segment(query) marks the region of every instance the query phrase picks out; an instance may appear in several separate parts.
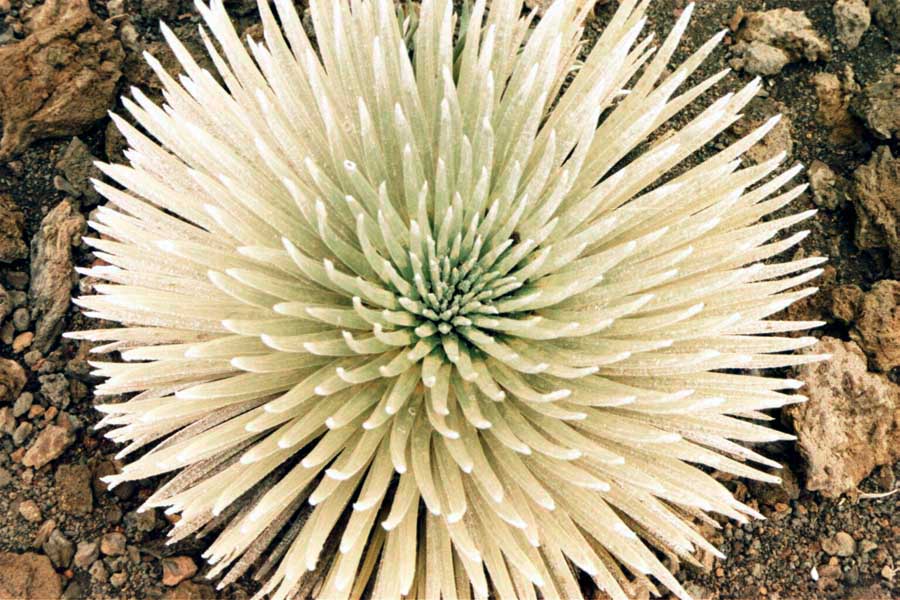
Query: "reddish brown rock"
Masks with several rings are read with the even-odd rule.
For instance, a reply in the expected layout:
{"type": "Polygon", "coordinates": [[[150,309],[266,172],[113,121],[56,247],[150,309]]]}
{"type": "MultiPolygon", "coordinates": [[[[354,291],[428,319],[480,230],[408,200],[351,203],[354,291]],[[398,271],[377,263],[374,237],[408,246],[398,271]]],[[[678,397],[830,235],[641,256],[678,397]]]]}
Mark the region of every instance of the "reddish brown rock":
{"type": "Polygon", "coordinates": [[[859,313],[850,335],[866,353],[877,370],[887,372],[900,365],[900,282],[891,280],[883,280],[874,285],[869,293],[863,296],[859,304],[859,313]]]}
{"type": "Polygon", "coordinates": [[[877,149],[868,163],[858,168],[854,173],[855,208],[858,219],[855,234],[856,245],[863,249],[886,248],[890,257],[892,270],[895,278],[900,277],[900,158],[895,158],[887,146],[882,146],[877,149]]]}
{"type": "Polygon", "coordinates": [[[40,468],[61,455],[64,450],[74,441],[70,432],[63,427],[52,425],[42,430],[36,439],[28,449],[22,460],[22,464],[27,467],[40,468]]]}
{"type": "Polygon", "coordinates": [[[24,258],[28,255],[28,248],[23,240],[24,226],[24,215],[10,196],[0,193],[0,262],[10,262],[24,258]]]}
{"type": "Polygon", "coordinates": [[[54,570],[50,560],[45,556],[32,553],[17,554],[13,553],[1,553],[0,558],[0,599],[31,600],[55,600],[61,598],[62,590],[59,577],[54,570]]]}
{"type": "Polygon", "coordinates": [[[78,134],[103,117],[114,102],[124,53],[113,28],[92,13],[88,0],[47,0],[40,8],[32,12],[28,25],[32,33],[20,42],[0,47],[0,113],[3,123],[3,135],[0,141],[0,160],[6,160],[25,149],[35,140],[56,136],[78,134]]]}
{"type": "Polygon", "coordinates": [[[197,570],[197,566],[191,558],[187,556],[178,556],[161,559],[163,577],[162,575],[162,583],[167,586],[175,586],[196,574],[197,570]]]}
{"type": "MultiPolygon", "coordinates": [[[[828,292],[837,282],[837,271],[832,264],[825,263],[822,267],[824,272],[814,281],[822,292],[805,297],[788,307],[785,312],[786,317],[790,320],[817,321],[828,321],[830,313],[828,292]]],[[[806,253],[800,248],[792,258],[798,260],[807,257],[806,253]]]]}
{"type": "Polygon", "coordinates": [[[852,490],[877,466],[892,463],[900,457],[900,388],[885,377],[867,371],[865,353],[854,343],[824,336],[815,351],[832,353],[832,360],[802,366],[797,376],[806,383],[807,403],[789,406],[785,411],[793,420],[801,453],[807,464],[806,489],[820,492],[827,497],[835,497],[852,490]]]}
{"type": "Polygon", "coordinates": [[[101,538],[100,545],[100,550],[104,555],[111,556],[118,556],[124,554],[126,550],[126,539],[123,533],[117,532],[111,532],[106,534],[101,538]]]}

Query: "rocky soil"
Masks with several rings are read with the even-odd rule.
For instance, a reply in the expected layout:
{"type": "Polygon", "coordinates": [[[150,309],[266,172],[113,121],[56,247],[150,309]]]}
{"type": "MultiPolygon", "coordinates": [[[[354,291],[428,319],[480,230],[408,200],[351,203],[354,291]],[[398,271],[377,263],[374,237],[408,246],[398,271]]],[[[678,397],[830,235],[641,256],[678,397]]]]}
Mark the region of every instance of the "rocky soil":
{"type": "MultiPolygon", "coordinates": [[[[796,256],[829,255],[818,293],[788,310],[791,318],[825,322],[812,332],[834,359],[790,374],[804,381],[809,401],[772,414],[774,425],[795,433],[799,440],[766,449],[783,464],[781,487],[722,478],[738,497],[761,511],[768,519],[743,526],[727,523],[702,525],[728,558],[696,557],[703,567],[672,566],[699,599],[887,599],[900,597],[900,514],[897,510],[900,445],[900,109],[900,4],[895,0],[720,0],[700,2],[679,56],[683,58],[719,29],[729,28],[724,44],[698,76],[730,67],[734,70],[714,91],[723,92],[761,75],[766,93],[751,104],[744,119],[719,144],[725,144],[778,111],[785,117],[769,138],[747,157],[754,162],[786,150],[790,162],[804,162],[810,187],[790,210],[821,209],[801,227],[811,231],[796,256]]],[[[134,510],[159,481],[120,486],[108,493],[97,478],[117,470],[116,449],[96,431],[86,346],[59,337],[62,331],[88,328],[86,320],[75,312],[69,299],[93,285],[73,270],[97,260],[80,239],[99,200],[88,180],[100,176],[92,160],[123,161],[124,142],[106,115],[109,109],[125,114],[118,96],[133,85],[160,100],[160,89],[140,55],[147,49],[170,67],[175,62],[162,43],[156,22],[164,18],[191,49],[199,50],[198,15],[188,0],[0,0],[0,481],[0,598],[247,598],[257,587],[247,578],[219,595],[203,578],[202,539],[165,547],[165,533],[176,517],[134,510]]],[[[651,9],[649,27],[662,36],[686,4],[679,0],[656,0],[651,9]]],[[[225,0],[245,34],[258,35],[252,0],[225,0]]],[[[586,27],[594,38],[613,12],[615,0],[598,4],[586,27]]],[[[648,598],[648,589],[634,589],[635,598],[648,598]]]]}

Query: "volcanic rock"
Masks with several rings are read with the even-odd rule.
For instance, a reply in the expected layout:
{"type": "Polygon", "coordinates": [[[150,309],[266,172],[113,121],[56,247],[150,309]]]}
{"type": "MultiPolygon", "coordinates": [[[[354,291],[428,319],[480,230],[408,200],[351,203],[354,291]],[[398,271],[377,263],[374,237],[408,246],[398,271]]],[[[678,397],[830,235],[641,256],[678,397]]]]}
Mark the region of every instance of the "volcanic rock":
{"type": "Polygon", "coordinates": [[[61,186],[57,186],[63,191],[76,197],[83,197],[87,205],[96,204],[101,198],[90,182],[90,178],[100,178],[101,173],[93,164],[97,159],[91,154],[89,148],[76,136],[69,144],[56,164],[56,168],[62,172],[64,177],[61,186]]]}
{"type": "Polygon", "coordinates": [[[191,581],[183,581],[176,587],[168,592],[163,598],[163,600],[216,600],[217,596],[215,590],[210,586],[206,584],[198,584],[191,581]]]}
{"type": "Polygon", "coordinates": [[[864,294],[861,288],[857,285],[849,284],[832,288],[828,293],[830,302],[830,314],[843,323],[848,324],[856,320],[864,294]]]}
{"type": "Polygon", "coordinates": [[[12,300],[8,292],[0,285],[0,323],[4,322],[2,321],[13,311],[12,300]]]}
{"type": "Polygon", "coordinates": [[[54,529],[42,547],[45,553],[57,568],[66,568],[70,565],[75,552],[75,545],[58,529],[54,529]]]}
{"type": "Polygon", "coordinates": [[[840,531],[833,536],[823,539],[821,544],[826,553],[833,556],[848,557],[853,555],[856,550],[856,543],[852,536],[844,531],[840,531]]]}
{"type": "Polygon", "coordinates": [[[797,377],[806,383],[807,402],[790,406],[784,411],[792,418],[798,439],[798,445],[807,466],[806,489],[818,491],[827,497],[835,497],[852,490],[877,466],[892,463],[900,457],[900,388],[881,375],[867,372],[866,356],[856,343],[823,336],[815,351],[832,353],[831,360],[801,366],[797,377]]]}
{"type": "Polygon", "coordinates": [[[7,598],[19,600],[50,600],[59,598],[62,592],[60,581],[48,557],[32,553],[17,554],[13,553],[1,553],[0,558],[0,598],[7,598]]]}
{"type": "Polygon", "coordinates": [[[866,126],[875,136],[887,140],[900,136],[900,64],[894,70],[885,74],[879,79],[865,87],[861,94],[857,95],[851,105],[851,110],[864,120],[866,126]]]}
{"type": "Polygon", "coordinates": [[[770,11],[745,13],[737,33],[737,42],[732,49],[735,55],[733,65],[737,68],[757,75],[774,75],[780,72],[787,64],[801,60],[813,62],[819,60],[829,60],[831,53],[831,46],[813,27],[803,11],[795,11],[785,8],[777,8],[770,11]]]}
{"type": "Polygon", "coordinates": [[[85,219],[69,200],[64,200],[44,218],[31,243],[31,282],[29,292],[36,329],[34,344],[37,349],[46,354],[55,342],[61,331],[63,318],[70,305],[71,289],[75,281],[72,251],[72,246],[78,244],[85,229],[85,219]]]}
{"type": "Polygon", "coordinates": [[[838,39],[849,49],[854,49],[858,46],[863,35],[871,25],[871,13],[863,0],[838,0],[833,7],[833,11],[838,39]]]}
{"type": "Polygon", "coordinates": [[[894,277],[900,277],[900,158],[894,158],[888,146],[881,146],[876,150],[868,163],[859,167],[854,173],[855,206],[857,217],[855,240],[857,246],[863,249],[887,248],[894,277]]]}
{"type": "Polygon", "coordinates": [[[887,372],[900,365],[900,281],[882,280],[875,284],[869,293],[864,295],[860,303],[854,329],[850,333],[851,338],[864,350],[877,370],[887,372]]]}
{"type": "Polygon", "coordinates": [[[821,161],[815,160],[809,167],[808,174],[814,202],[817,206],[830,210],[835,210],[841,206],[845,198],[843,190],[846,182],[841,178],[827,165],[821,161]]]}
{"type": "Polygon", "coordinates": [[[31,12],[29,25],[32,33],[19,42],[0,47],[0,113],[3,123],[3,135],[0,141],[0,160],[6,160],[25,149],[35,140],[56,136],[78,134],[103,117],[114,102],[124,52],[115,34],[115,28],[100,19],[91,11],[88,0],[47,0],[40,8],[31,12]]]}
{"type": "Polygon", "coordinates": [[[165,558],[161,561],[163,574],[162,581],[165,586],[175,586],[183,581],[192,577],[197,571],[197,567],[193,560],[187,556],[178,556],[165,558]]]}
{"type": "Polygon", "coordinates": [[[34,467],[38,469],[61,455],[64,450],[75,440],[72,435],[66,428],[55,425],[51,425],[42,430],[25,454],[22,460],[22,464],[27,467],[34,467]]]}
{"type": "Polygon", "coordinates": [[[86,541],[84,542],[79,542],[77,546],[73,561],[74,566],[82,569],[86,569],[95,561],[99,558],[99,544],[95,541],[86,541]]]}
{"type": "Polygon", "coordinates": [[[126,538],[121,532],[111,532],[106,534],[101,538],[100,545],[100,550],[104,555],[111,556],[118,556],[124,554],[126,547],[126,538]]]}

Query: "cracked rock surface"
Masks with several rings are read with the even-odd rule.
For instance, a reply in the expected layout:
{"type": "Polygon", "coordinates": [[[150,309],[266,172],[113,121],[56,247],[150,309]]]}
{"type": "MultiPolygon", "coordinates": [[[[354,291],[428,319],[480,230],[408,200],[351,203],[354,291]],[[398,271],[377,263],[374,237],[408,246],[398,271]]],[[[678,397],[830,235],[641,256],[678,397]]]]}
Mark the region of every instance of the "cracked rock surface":
{"type": "Polygon", "coordinates": [[[808,401],[788,408],[798,439],[800,450],[807,464],[807,489],[819,492],[828,497],[835,497],[856,489],[860,482],[878,466],[891,464],[900,457],[900,387],[883,376],[868,372],[865,354],[856,343],[825,337],[818,346],[818,351],[832,353],[830,362],[802,366],[797,377],[806,383],[808,401]]]}
{"type": "Polygon", "coordinates": [[[105,115],[114,102],[123,54],[121,44],[115,37],[115,29],[101,20],[91,11],[88,0],[48,0],[32,14],[29,24],[32,33],[21,41],[0,47],[0,115],[3,121],[3,135],[0,141],[0,160],[6,160],[19,153],[35,140],[55,136],[79,133],[105,115]]]}

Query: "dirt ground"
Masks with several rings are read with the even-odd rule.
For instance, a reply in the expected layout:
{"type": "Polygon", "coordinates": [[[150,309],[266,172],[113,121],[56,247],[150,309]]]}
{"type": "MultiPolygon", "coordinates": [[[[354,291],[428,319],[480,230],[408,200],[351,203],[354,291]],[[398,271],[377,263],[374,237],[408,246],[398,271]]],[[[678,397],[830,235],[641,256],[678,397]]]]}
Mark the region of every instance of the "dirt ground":
{"type": "MultiPolygon", "coordinates": [[[[12,119],[24,122],[0,147],[0,596],[86,598],[249,598],[258,587],[249,577],[219,593],[203,578],[203,539],[164,545],[171,518],[158,511],[138,515],[134,510],[162,481],[150,480],[106,491],[96,478],[116,470],[116,447],[91,427],[100,419],[94,408],[85,346],[59,337],[59,332],[90,327],[68,299],[91,284],[69,276],[72,266],[88,266],[96,259],[79,237],[99,200],[90,190],[86,179],[99,176],[90,160],[123,161],[123,142],[104,111],[124,112],[118,96],[133,84],[159,100],[161,91],[139,56],[145,48],[171,64],[156,23],[164,18],[193,49],[200,48],[197,9],[183,0],[0,0],[0,118],[7,130],[12,119]],[[51,29],[63,42],[27,46],[51,29]],[[29,62],[36,55],[53,66],[48,75],[29,62]],[[85,10],[73,17],[67,10],[83,3],[85,10]],[[41,281],[42,273],[55,273],[54,281],[41,281]]],[[[697,556],[705,568],[671,565],[698,600],[794,599],[886,600],[900,597],[900,494],[890,495],[900,477],[900,307],[900,249],[896,217],[900,211],[900,150],[898,146],[900,10],[897,0],[872,0],[865,12],[873,15],[856,48],[848,49],[845,18],[837,18],[832,0],[700,0],[676,60],[682,60],[718,30],[730,28],[724,43],[695,77],[735,68],[706,98],[737,88],[771,65],[753,66],[759,46],[747,49],[755,25],[751,13],[784,8],[804,12],[810,23],[809,36],[793,27],[769,45],[783,53],[758,55],[788,61],[775,73],[763,75],[766,93],[752,102],[743,121],[756,124],[781,111],[785,119],[751,161],[787,150],[789,163],[802,162],[814,184],[789,210],[821,209],[798,229],[811,229],[802,253],[830,256],[818,296],[791,309],[791,317],[827,322],[812,333],[862,355],[862,367],[842,393],[854,395],[853,381],[865,381],[886,398],[879,428],[857,416],[843,420],[846,436],[885,449],[879,454],[845,450],[854,481],[812,481],[818,458],[811,440],[766,447],[767,454],[785,465],[783,487],[726,479],[726,486],[767,518],[744,526],[728,522],[706,532],[727,557],[697,556]]],[[[680,0],[654,0],[649,13],[648,29],[663,37],[686,4],[680,0]]],[[[242,31],[259,34],[252,0],[226,1],[242,31]]],[[[597,6],[587,26],[587,40],[595,39],[614,11],[614,1],[597,6]]],[[[814,413],[774,413],[777,427],[802,432],[814,413]]],[[[695,160],[737,138],[748,126],[740,123],[695,160]]],[[[810,398],[822,382],[809,373],[810,398]]],[[[863,1],[839,0],[857,11],[863,1]]],[[[635,598],[648,598],[648,591],[636,589],[635,598]]]]}

